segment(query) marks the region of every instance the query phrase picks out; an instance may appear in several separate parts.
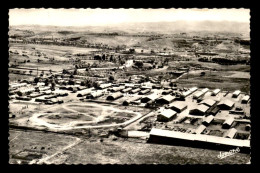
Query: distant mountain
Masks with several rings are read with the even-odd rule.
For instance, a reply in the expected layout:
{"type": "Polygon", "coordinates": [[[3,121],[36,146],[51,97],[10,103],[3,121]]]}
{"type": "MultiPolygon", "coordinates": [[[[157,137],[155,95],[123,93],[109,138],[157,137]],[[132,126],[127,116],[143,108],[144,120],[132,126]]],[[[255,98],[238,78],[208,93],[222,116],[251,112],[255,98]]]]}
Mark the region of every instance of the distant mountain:
{"type": "Polygon", "coordinates": [[[238,33],[249,32],[250,30],[249,26],[250,27],[249,23],[234,22],[226,21],[176,21],[174,22],[157,22],[143,23],[139,23],[133,24],[133,23],[121,25],[120,28],[122,29],[126,29],[126,31],[130,30],[133,32],[151,32],[164,33],[183,32],[200,31],[221,32],[231,32],[238,33]]]}
{"type": "Polygon", "coordinates": [[[250,24],[248,23],[237,22],[225,21],[175,21],[171,22],[152,22],[132,23],[128,23],[112,24],[108,26],[52,26],[28,25],[10,26],[9,30],[14,29],[28,30],[37,33],[45,31],[51,31],[55,32],[62,31],[85,32],[95,32],[93,33],[102,32],[117,32],[137,34],[140,33],[153,33],[166,34],[170,34],[178,32],[199,32],[203,31],[212,32],[222,32],[245,33],[250,33],[250,24]]]}

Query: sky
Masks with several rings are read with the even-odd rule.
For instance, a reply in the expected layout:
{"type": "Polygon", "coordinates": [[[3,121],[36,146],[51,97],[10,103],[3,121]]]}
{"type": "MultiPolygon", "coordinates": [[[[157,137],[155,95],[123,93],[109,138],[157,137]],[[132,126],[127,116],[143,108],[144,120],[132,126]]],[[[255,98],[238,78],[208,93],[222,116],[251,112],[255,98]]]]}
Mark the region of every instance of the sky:
{"type": "Polygon", "coordinates": [[[139,22],[145,22],[176,21],[180,20],[193,21],[201,21],[205,20],[218,21],[223,21],[223,20],[239,22],[245,22],[249,23],[250,19],[250,9],[46,9],[40,8],[42,9],[9,9],[9,26],[20,25],[28,25],[32,24],[37,25],[69,26],[88,26],[86,25],[94,26],[114,24],[120,23],[139,22]]]}

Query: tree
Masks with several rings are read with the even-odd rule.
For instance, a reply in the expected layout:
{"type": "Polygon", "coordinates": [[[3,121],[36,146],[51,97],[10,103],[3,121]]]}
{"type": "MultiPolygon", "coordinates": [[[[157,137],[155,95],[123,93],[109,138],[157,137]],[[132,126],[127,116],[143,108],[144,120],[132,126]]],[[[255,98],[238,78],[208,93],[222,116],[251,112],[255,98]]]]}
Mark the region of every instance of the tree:
{"type": "Polygon", "coordinates": [[[52,82],[51,85],[51,90],[55,90],[55,84],[56,86],[55,82],[52,82]]]}
{"type": "Polygon", "coordinates": [[[89,88],[91,88],[93,86],[93,82],[91,80],[87,79],[85,81],[85,86],[89,88]]]}
{"type": "Polygon", "coordinates": [[[139,61],[136,61],[135,64],[138,68],[142,68],[143,66],[143,62],[139,61]]]}
{"type": "Polygon", "coordinates": [[[122,60],[120,61],[120,65],[122,65],[126,63],[124,62],[126,61],[122,60]]]}
{"type": "Polygon", "coordinates": [[[68,74],[69,72],[65,69],[63,69],[62,73],[64,74],[68,74]]]}
{"type": "Polygon", "coordinates": [[[98,82],[94,81],[93,83],[93,87],[97,89],[100,85],[98,82]]]}
{"type": "Polygon", "coordinates": [[[73,73],[73,75],[77,75],[78,73],[77,68],[76,68],[73,73]]]}
{"type": "Polygon", "coordinates": [[[70,85],[74,85],[75,83],[71,78],[68,83],[70,85]]]}
{"type": "Polygon", "coordinates": [[[45,81],[45,86],[48,86],[49,82],[49,79],[47,77],[45,81]]]}
{"type": "Polygon", "coordinates": [[[114,61],[113,60],[113,55],[111,55],[110,58],[110,62],[114,61]]]}
{"type": "Polygon", "coordinates": [[[104,61],[106,57],[105,58],[105,54],[103,54],[102,59],[104,61]]]}
{"type": "Polygon", "coordinates": [[[39,82],[39,78],[37,77],[34,78],[34,83],[38,83],[39,82]]]}
{"type": "Polygon", "coordinates": [[[166,65],[168,65],[169,59],[167,58],[165,58],[164,63],[166,65]]]}
{"type": "Polygon", "coordinates": [[[109,76],[109,81],[114,81],[114,76],[109,76]]]}

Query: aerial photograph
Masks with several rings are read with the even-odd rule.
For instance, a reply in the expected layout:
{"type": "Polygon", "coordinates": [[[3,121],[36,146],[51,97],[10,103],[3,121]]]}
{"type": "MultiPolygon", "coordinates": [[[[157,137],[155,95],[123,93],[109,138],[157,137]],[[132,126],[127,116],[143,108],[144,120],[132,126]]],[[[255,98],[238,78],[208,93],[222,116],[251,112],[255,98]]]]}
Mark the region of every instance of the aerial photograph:
{"type": "Polygon", "coordinates": [[[15,8],[9,10],[8,47],[9,113],[9,164],[39,165],[44,164],[154,164],[251,164],[251,141],[250,52],[250,9],[243,8],[217,9],[197,8],[183,9],[179,8],[137,9],[105,9],[97,8],[65,9],[35,8],[31,9],[15,8]]]}

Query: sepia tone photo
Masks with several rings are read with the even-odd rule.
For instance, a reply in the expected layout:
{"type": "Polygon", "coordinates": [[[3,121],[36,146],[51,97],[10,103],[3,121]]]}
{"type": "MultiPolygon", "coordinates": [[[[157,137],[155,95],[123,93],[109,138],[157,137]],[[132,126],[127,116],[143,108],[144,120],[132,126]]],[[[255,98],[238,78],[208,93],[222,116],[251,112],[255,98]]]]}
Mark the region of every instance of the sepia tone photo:
{"type": "Polygon", "coordinates": [[[9,9],[9,69],[9,164],[167,164],[251,164],[250,149],[251,130],[250,68],[250,10],[242,8],[238,9],[173,9],[89,9],[27,9],[9,9]]]}

